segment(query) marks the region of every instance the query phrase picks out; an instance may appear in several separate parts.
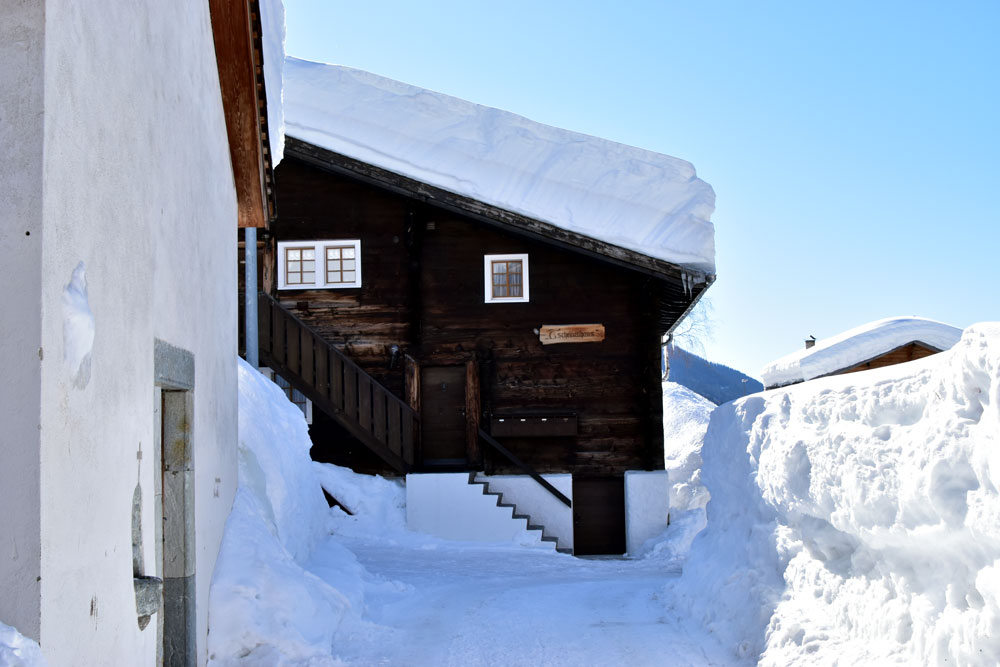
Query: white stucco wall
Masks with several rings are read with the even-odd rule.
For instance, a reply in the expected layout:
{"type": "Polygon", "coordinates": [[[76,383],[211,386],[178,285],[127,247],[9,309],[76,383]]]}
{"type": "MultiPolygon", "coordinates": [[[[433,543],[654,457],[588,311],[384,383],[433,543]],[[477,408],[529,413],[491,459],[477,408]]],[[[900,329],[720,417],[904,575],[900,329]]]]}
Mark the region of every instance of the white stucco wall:
{"type": "Polygon", "coordinates": [[[40,436],[39,425],[41,392],[38,351],[41,345],[41,307],[43,114],[44,8],[38,0],[4,0],[0,5],[0,185],[0,282],[4,287],[4,311],[0,319],[0,421],[0,565],[0,621],[37,640],[39,636],[40,513],[40,436]]]}
{"type": "Polygon", "coordinates": [[[646,541],[663,533],[667,528],[667,518],[669,510],[669,485],[666,471],[626,471],[625,476],[626,535],[626,550],[629,555],[637,555],[646,541]]]}
{"type": "MultiPolygon", "coordinates": [[[[503,493],[505,503],[515,503],[518,513],[530,515],[533,524],[544,526],[546,535],[558,538],[558,547],[573,549],[573,518],[572,509],[561,502],[547,490],[530,477],[524,475],[514,476],[489,476],[479,475],[477,479],[488,481],[491,491],[503,493]]],[[[572,474],[544,474],[543,478],[572,501],[572,474]]]]}
{"type": "Polygon", "coordinates": [[[236,206],[207,3],[199,1],[105,0],[99,3],[51,0],[45,1],[43,213],[41,260],[41,425],[41,647],[52,665],[153,664],[156,652],[156,622],[139,632],[132,583],[130,515],[132,494],[137,482],[142,486],[146,574],[155,571],[154,524],[154,422],[153,349],[155,337],[193,353],[195,360],[194,417],[191,426],[194,442],[199,663],[204,663],[208,588],[221,535],[236,485],[236,206]],[[95,320],[90,378],[77,377],[66,362],[62,295],[78,263],[85,263],[89,307],[95,320]]]}

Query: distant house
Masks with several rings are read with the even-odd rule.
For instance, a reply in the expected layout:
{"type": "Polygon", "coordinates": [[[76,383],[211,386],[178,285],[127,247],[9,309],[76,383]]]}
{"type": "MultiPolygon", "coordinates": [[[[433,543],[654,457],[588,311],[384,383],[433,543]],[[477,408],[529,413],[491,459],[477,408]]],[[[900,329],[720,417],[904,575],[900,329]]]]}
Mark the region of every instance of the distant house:
{"type": "Polygon", "coordinates": [[[761,376],[767,389],[789,385],[820,377],[850,373],[892,365],[926,357],[950,348],[959,340],[962,330],[940,322],[916,317],[894,317],[871,322],[823,340],[807,339],[805,348],[780,358],[761,369],[761,376]]]}
{"type": "Polygon", "coordinates": [[[0,271],[7,293],[0,329],[0,423],[0,621],[39,642],[49,665],[205,665],[209,584],[237,485],[237,299],[233,235],[239,225],[267,225],[270,155],[262,66],[282,62],[281,49],[265,63],[261,36],[280,47],[282,23],[262,24],[268,0],[154,1],[71,3],[38,0],[0,3],[0,174],[0,244],[5,258],[0,271]]]}
{"type": "Polygon", "coordinates": [[[486,471],[493,496],[503,489],[508,524],[513,513],[575,553],[623,553],[626,548],[626,473],[663,470],[660,341],[714,281],[713,191],[681,160],[534,123],[526,119],[352,69],[288,59],[285,70],[287,140],[284,160],[275,173],[279,215],[260,249],[260,360],[312,401],[314,457],[363,470],[407,474],[410,520],[444,535],[469,538],[484,522],[456,514],[465,493],[483,494],[483,484],[469,487],[469,476],[486,471]]]}

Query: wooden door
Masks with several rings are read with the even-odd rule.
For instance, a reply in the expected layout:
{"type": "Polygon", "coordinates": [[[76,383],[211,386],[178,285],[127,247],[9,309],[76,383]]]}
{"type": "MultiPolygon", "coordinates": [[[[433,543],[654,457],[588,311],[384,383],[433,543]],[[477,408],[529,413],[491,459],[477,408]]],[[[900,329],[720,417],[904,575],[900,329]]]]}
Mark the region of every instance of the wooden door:
{"type": "Polygon", "coordinates": [[[467,427],[465,411],[466,399],[466,367],[462,366],[423,366],[420,370],[422,439],[422,457],[424,466],[464,466],[466,462],[466,433],[467,427]]]}
{"type": "Polygon", "coordinates": [[[622,554],[626,551],[624,481],[624,477],[581,477],[574,474],[573,481],[574,550],[575,555],[622,554]]]}

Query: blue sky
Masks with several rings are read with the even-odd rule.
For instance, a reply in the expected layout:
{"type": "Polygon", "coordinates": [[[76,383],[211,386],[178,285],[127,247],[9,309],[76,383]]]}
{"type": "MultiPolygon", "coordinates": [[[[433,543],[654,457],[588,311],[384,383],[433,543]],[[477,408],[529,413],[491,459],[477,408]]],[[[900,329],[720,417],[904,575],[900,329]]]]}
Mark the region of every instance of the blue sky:
{"type": "Polygon", "coordinates": [[[706,356],[757,376],[762,365],[799,347],[809,334],[822,338],[880,317],[908,314],[934,318],[962,327],[1000,315],[1000,2],[713,2],[630,2],[508,1],[346,2],[326,0],[285,0],[289,55],[347,65],[520,114],[542,122],[689,159],[716,191],[717,282],[709,291],[715,329],[704,345],[706,356]]]}

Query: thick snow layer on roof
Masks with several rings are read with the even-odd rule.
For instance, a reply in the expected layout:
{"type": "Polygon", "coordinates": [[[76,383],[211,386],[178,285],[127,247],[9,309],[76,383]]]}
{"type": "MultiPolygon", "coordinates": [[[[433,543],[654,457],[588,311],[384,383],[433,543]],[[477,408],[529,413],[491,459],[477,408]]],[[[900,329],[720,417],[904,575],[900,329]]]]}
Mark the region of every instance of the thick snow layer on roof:
{"type": "Polygon", "coordinates": [[[285,63],[285,123],[290,136],[439,188],[555,225],[567,230],[683,266],[714,274],[714,193],[710,185],[697,178],[693,165],[683,160],[538,123],[508,112],[490,108],[351,68],[288,58],[285,63]]]}
{"type": "Polygon", "coordinates": [[[262,35],[263,62],[266,91],[269,142],[272,159],[272,166],[277,166],[283,157],[284,139],[284,122],[282,101],[283,81],[282,75],[285,57],[285,14],[282,0],[260,0],[262,35]]]}
{"type": "Polygon", "coordinates": [[[830,374],[866,361],[914,341],[942,350],[950,349],[961,338],[962,330],[937,321],[915,317],[892,317],[865,324],[829,338],[818,341],[812,348],[799,350],[770,363],[762,369],[761,374],[765,386],[772,387],[803,381],[830,374]]]}

